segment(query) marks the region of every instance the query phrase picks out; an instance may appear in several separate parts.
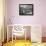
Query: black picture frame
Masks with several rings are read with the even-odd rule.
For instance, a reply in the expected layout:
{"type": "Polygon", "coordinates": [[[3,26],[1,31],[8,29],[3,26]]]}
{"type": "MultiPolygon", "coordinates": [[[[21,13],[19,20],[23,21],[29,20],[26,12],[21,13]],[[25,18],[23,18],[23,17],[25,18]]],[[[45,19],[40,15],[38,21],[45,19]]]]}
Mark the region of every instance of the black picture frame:
{"type": "Polygon", "coordinates": [[[22,16],[30,16],[28,15],[33,16],[33,4],[19,4],[19,15],[22,16]]]}

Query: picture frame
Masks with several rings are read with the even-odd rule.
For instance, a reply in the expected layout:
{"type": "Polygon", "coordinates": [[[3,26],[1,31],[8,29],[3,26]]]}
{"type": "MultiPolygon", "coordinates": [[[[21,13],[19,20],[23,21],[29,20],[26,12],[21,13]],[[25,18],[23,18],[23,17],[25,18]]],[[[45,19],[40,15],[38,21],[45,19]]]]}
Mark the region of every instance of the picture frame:
{"type": "Polygon", "coordinates": [[[33,4],[19,4],[19,15],[24,16],[28,16],[26,15],[30,16],[28,15],[33,16],[33,4]]]}

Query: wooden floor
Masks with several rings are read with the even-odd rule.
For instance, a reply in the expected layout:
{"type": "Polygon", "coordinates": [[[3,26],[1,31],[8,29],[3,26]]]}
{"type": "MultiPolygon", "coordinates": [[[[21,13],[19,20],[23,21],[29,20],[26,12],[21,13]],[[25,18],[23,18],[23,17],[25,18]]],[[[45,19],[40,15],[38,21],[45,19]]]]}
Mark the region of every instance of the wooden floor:
{"type": "Polygon", "coordinates": [[[15,39],[13,42],[11,41],[7,43],[6,43],[2,46],[46,46],[46,43],[32,43],[29,41],[19,40],[15,41],[15,39]]]}
{"type": "Polygon", "coordinates": [[[16,41],[11,42],[13,41],[11,41],[7,43],[6,43],[2,46],[30,46],[31,44],[31,42],[29,41],[20,40],[16,40],[16,41]]]}

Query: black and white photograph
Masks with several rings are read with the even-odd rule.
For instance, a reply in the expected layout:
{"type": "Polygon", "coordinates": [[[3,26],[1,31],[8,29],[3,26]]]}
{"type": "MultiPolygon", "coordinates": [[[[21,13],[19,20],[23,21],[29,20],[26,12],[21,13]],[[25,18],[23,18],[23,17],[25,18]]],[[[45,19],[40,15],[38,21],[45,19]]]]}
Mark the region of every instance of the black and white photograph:
{"type": "Polygon", "coordinates": [[[33,4],[19,4],[19,15],[33,15],[33,4]]]}

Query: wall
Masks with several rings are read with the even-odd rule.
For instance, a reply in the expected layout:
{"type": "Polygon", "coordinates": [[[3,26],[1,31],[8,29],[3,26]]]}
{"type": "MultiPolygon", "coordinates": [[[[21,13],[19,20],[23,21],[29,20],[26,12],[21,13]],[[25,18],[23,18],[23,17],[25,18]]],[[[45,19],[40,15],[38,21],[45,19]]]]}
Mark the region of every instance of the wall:
{"type": "Polygon", "coordinates": [[[46,37],[46,20],[45,22],[46,18],[46,0],[7,0],[7,21],[6,19],[8,25],[9,24],[40,24],[42,26],[43,36],[44,37],[46,37]],[[19,16],[19,4],[34,4],[34,15],[32,16],[19,16]],[[9,20],[9,18],[10,18],[10,19],[9,20]]]}

